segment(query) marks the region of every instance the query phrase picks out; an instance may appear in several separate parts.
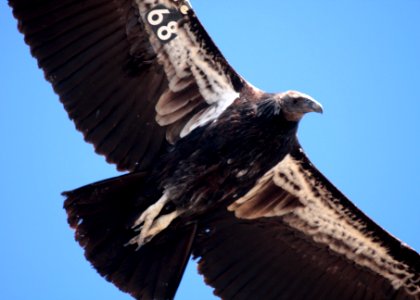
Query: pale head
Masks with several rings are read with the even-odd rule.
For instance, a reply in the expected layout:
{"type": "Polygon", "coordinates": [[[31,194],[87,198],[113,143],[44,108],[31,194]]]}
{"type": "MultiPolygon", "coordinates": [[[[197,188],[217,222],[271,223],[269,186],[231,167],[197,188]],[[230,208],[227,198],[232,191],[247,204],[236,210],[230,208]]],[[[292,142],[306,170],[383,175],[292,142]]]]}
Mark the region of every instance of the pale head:
{"type": "Polygon", "coordinates": [[[305,113],[314,112],[322,113],[323,109],[321,104],[308,95],[300,92],[294,91],[288,91],[286,92],[277,94],[276,97],[280,103],[282,111],[286,119],[290,121],[299,121],[305,113]]]}

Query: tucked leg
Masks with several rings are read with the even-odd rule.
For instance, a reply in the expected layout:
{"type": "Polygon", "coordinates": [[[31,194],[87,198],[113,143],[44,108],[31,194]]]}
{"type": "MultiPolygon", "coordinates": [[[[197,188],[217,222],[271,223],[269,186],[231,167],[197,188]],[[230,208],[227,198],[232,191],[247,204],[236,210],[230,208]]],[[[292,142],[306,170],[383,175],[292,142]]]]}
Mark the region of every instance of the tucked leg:
{"type": "Polygon", "coordinates": [[[161,211],[169,201],[169,199],[165,193],[157,202],[146,209],[135,222],[132,228],[137,231],[140,231],[138,235],[132,238],[127,244],[137,244],[137,250],[148,242],[156,235],[163,230],[168,227],[172,220],[179,216],[180,212],[176,210],[168,214],[163,215],[158,217],[161,211]]]}

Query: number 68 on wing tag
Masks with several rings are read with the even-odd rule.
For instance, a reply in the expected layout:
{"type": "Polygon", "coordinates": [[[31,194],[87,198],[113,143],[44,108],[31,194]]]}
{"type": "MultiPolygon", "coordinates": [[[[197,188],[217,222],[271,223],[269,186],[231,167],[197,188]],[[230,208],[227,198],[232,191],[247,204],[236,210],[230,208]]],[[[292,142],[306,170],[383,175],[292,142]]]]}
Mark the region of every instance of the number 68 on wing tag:
{"type": "Polygon", "coordinates": [[[169,9],[162,5],[158,5],[149,11],[146,15],[146,21],[151,27],[151,28],[161,42],[167,43],[177,37],[178,23],[177,21],[183,17],[182,13],[177,10],[173,9],[169,9]]]}

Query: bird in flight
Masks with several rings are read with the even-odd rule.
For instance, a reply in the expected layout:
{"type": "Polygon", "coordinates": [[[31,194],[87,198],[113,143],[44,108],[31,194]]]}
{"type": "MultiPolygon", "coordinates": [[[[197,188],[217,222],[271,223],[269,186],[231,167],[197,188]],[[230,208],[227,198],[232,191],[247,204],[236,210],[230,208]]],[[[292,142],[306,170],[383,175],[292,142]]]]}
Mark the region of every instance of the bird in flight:
{"type": "Polygon", "coordinates": [[[126,175],[90,184],[64,194],[68,221],[87,258],[101,275],[137,299],[173,299],[190,255],[199,259],[199,271],[221,299],[420,299],[420,259],[417,253],[381,228],[362,212],[319,172],[305,154],[296,136],[299,122],[306,113],[322,111],[322,106],[310,96],[296,91],[267,93],[253,86],[233,70],[201,25],[188,0],[9,0],[21,32],[72,120],[90,144],[126,175]]]}

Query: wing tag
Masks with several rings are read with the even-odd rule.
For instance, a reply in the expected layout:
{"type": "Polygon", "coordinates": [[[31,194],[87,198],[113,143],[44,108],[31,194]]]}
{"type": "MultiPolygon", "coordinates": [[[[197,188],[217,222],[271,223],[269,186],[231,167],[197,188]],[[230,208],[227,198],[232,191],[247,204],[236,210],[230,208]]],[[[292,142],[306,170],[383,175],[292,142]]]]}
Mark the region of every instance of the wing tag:
{"type": "Polygon", "coordinates": [[[169,9],[163,5],[157,5],[146,13],[146,20],[157,37],[162,43],[167,43],[177,37],[178,25],[178,21],[183,18],[183,13],[176,9],[169,9]]]}

